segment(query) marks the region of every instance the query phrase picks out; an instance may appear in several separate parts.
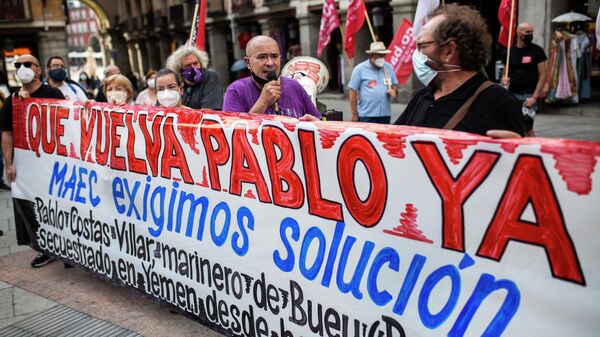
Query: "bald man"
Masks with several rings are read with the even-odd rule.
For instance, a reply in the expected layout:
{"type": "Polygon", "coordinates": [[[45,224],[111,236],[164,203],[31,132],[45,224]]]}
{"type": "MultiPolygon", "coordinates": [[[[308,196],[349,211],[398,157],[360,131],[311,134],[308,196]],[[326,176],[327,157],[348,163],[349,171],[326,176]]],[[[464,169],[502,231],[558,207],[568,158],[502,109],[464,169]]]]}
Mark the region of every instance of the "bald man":
{"type": "MultiPolygon", "coordinates": [[[[39,61],[36,57],[26,54],[19,57],[14,65],[17,70],[17,77],[23,85],[16,95],[25,98],[48,98],[65,99],[61,91],[41,82],[42,69],[39,61]]],[[[2,133],[2,150],[5,160],[5,167],[7,180],[11,182],[15,181],[17,173],[13,163],[13,110],[12,99],[7,99],[4,103],[0,111],[0,130],[2,133]]],[[[17,242],[21,245],[29,245],[34,237],[34,233],[30,233],[22,221],[16,221],[17,242]]],[[[52,261],[51,257],[41,253],[31,262],[32,267],[37,268],[45,265],[52,261]]]]}
{"type": "Polygon", "coordinates": [[[247,112],[261,114],[273,114],[289,116],[298,118],[308,114],[321,119],[321,115],[302,86],[295,80],[285,77],[279,77],[281,66],[281,59],[280,48],[275,40],[267,36],[261,35],[251,38],[246,47],[246,54],[244,61],[252,76],[234,81],[228,88],[224,96],[223,111],[234,112],[247,112]],[[274,74],[275,79],[269,78],[270,73],[274,74]]]}
{"type": "Polygon", "coordinates": [[[510,51],[509,70],[508,76],[503,78],[502,82],[517,98],[522,103],[525,122],[528,135],[533,136],[533,124],[535,113],[538,109],[538,99],[543,96],[543,88],[545,80],[547,57],[542,47],[532,43],[534,30],[532,25],[528,23],[520,23],[517,29],[517,40],[516,44],[512,46],[510,51]]]}

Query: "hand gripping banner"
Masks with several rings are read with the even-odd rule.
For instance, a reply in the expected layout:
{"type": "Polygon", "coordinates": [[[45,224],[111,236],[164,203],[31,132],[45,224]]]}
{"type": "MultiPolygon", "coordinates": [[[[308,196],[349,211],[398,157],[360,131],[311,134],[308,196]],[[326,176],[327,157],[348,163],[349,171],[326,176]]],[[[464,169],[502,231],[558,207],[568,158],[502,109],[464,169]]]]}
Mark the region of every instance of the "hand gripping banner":
{"type": "Polygon", "coordinates": [[[600,234],[599,143],[579,141],[534,138],[499,140],[463,133],[421,128],[335,122],[304,122],[281,116],[223,113],[206,110],[129,106],[36,99],[16,99],[14,113],[16,179],[12,193],[22,212],[17,215],[33,231],[34,247],[153,299],[224,334],[234,336],[594,336],[600,328],[600,234]]]}

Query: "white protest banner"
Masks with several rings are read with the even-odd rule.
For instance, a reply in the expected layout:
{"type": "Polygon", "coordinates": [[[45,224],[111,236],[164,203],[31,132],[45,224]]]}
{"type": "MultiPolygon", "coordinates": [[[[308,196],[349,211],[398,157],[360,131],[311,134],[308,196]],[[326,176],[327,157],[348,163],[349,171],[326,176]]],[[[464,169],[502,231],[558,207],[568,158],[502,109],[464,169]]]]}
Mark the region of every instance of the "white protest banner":
{"type": "Polygon", "coordinates": [[[600,206],[599,142],[537,139],[498,140],[450,131],[358,123],[322,122],[308,123],[281,116],[220,113],[206,110],[129,106],[36,99],[14,99],[14,120],[16,180],[12,190],[21,211],[18,221],[25,221],[35,235],[35,247],[123,286],[129,287],[229,336],[596,336],[600,326],[600,237],[597,233],[600,206]]]}

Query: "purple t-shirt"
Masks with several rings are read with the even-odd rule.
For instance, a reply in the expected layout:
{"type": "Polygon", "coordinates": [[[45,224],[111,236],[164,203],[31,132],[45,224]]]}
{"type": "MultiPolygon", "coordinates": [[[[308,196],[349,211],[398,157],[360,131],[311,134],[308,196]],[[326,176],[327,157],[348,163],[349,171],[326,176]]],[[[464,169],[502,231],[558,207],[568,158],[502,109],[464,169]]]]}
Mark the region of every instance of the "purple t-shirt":
{"type": "MultiPolygon", "coordinates": [[[[295,80],[285,77],[280,77],[281,89],[281,96],[278,101],[279,111],[281,115],[299,118],[305,114],[309,114],[321,119],[321,115],[302,86],[295,80]]],[[[246,77],[230,84],[224,96],[223,108],[222,111],[229,112],[248,112],[260,97],[261,92],[254,83],[251,77],[246,77]]],[[[264,112],[267,114],[276,114],[271,106],[264,112]]]]}

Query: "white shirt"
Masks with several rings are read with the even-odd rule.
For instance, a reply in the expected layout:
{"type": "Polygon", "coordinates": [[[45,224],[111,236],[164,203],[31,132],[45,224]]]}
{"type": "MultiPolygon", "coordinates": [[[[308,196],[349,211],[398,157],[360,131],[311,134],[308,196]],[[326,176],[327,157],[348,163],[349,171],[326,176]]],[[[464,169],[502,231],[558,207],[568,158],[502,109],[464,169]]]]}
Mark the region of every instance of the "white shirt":
{"type": "Polygon", "coordinates": [[[74,84],[68,83],[65,81],[63,81],[62,85],[58,88],[63,94],[67,100],[84,102],[88,99],[85,93],[78,85],[74,84]]]}

